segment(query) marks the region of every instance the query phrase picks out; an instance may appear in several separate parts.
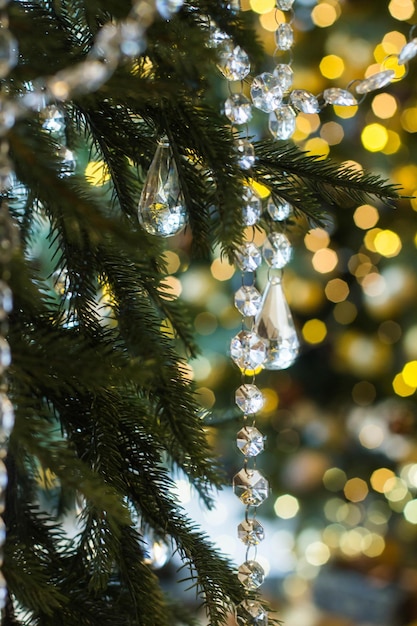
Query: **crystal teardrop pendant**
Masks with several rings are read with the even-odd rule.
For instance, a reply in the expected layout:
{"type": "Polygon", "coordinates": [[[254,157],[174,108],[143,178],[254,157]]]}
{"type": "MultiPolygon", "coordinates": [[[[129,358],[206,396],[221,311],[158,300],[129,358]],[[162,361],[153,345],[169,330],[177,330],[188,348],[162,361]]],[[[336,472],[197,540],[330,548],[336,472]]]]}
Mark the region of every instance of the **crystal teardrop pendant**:
{"type": "Polygon", "coordinates": [[[149,234],[169,237],[178,233],[187,222],[187,213],[182,192],[180,186],[177,168],[168,141],[162,140],[158,144],[155,154],[147,174],[138,205],[138,218],[141,225],[149,234]]]}
{"type": "Polygon", "coordinates": [[[264,369],[272,370],[285,369],[292,365],[298,355],[299,347],[299,342],[291,313],[282,288],[281,278],[277,277],[272,277],[267,284],[263,298],[261,309],[255,321],[255,331],[259,337],[263,338],[267,346],[267,352],[266,359],[263,364],[264,369]]]}

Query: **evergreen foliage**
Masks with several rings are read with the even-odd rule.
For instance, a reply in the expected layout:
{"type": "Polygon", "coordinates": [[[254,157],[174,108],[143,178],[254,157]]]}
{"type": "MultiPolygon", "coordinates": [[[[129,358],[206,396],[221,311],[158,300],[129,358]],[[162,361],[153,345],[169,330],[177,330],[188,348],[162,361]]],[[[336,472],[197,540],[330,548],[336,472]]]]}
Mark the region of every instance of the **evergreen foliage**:
{"type": "MultiPolygon", "coordinates": [[[[166,133],[172,146],[188,208],[195,252],[204,256],[217,243],[230,258],[242,238],[241,193],[245,176],[236,164],[233,133],[221,111],[222,89],[216,79],[215,50],[207,47],[209,17],[247,49],[255,67],[262,67],[262,52],[246,16],[235,16],[221,1],[188,2],[169,22],[157,18],[147,33],[148,48],[139,60],[121,65],[109,81],[97,91],[63,103],[68,147],[105,162],[111,180],[99,191],[87,183],[80,166],[73,176],[61,177],[57,141],[43,129],[39,115],[26,115],[9,131],[8,140],[17,177],[30,191],[24,204],[4,195],[20,232],[21,248],[6,271],[15,298],[9,333],[13,362],[10,371],[10,392],[16,411],[16,424],[10,440],[7,461],[9,477],[4,518],[7,526],[4,571],[10,595],[4,623],[46,626],[168,626],[197,623],[180,602],[167,596],[153,569],[146,563],[143,536],[150,528],[156,537],[168,537],[184,562],[185,574],[203,599],[211,626],[223,625],[232,604],[240,601],[244,594],[232,568],[178,504],[173,490],[175,471],[184,471],[207,506],[212,504],[212,489],[221,487],[226,480],[208,444],[200,410],[186,375],[185,359],[197,351],[187,310],[165,288],[164,242],[143,232],[137,222],[136,208],[141,187],[159,136],[166,133]],[[75,496],[83,502],[81,531],[75,541],[67,540],[60,516],[73,506],[75,496]],[[65,272],[64,298],[56,295],[53,272],[65,272]],[[43,241],[42,265],[33,257],[32,248],[43,241]],[[46,509],[44,491],[54,494],[54,511],[46,509]],[[107,324],[102,320],[104,304],[110,311],[107,324]],[[175,338],[166,333],[167,323],[175,330],[175,338]]],[[[51,75],[84,58],[99,27],[112,18],[124,18],[131,6],[118,0],[42,0],[10,4],[10,28],[19,42],[20,60],[8,79],[8,93],[15,98],[40,76],[51,75]]],[[[340,203],[363,201],[369,195],[391,200],[397,196],[396,189],[374,176],[340,168],[326,160],[314,159],[285,144],[264,140],[256,144],[258,161],[250,176],[293,203],[298,214],[315,221],[340,203]]]]}

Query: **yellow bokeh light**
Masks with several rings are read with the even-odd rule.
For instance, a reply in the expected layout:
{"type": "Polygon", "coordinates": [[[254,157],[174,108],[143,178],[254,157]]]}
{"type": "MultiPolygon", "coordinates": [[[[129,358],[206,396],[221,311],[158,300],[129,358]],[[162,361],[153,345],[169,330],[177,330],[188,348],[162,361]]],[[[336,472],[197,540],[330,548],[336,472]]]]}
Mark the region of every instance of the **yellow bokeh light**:
{"type": "Polygon", "coordinates": [[[338,278],[329,281],[325,288],[325,294],[329,301],[336,303],[342,302],[348,297],[349,293],[349,287],[345,280],[338,278]]]}
{"type": "Polygon", "coordinates": [[[329,548],[326,544],[321,541],[315,541],[307,546],[305,550],[305,557],[307,562],[312,565],[318,567],[324,565],[330,559],[331,553],[329,548]]]}
{"type": "Polygon", "coordinates": [[[340,324],[344,325],[348,325],[352,323],[355,319],[358,313],[357,308],[354,303],[347,301],[336,304],[333,313],[334,319],[340,324]]]}
{"type": "Polygon", "coordinates": [[[402,373],[398,373],[394,378],[392,385],[394,391],[398,396],[403,397],[408,397],[414,394],[416,388],[408,385],[404,380],[402,373]]]}
{"type": "MultiPolygon", "coordinates": [[[[376,391],[375,386],[371,383],[365,380],[357,383],[353,386],[352,391],[352,398],[354,402],[360,406],[369,406],[375,400],[376,396],[376,391]]],[[[366,435],[361,438],[366,439],[366,435]]],[[[360,438],[362,443],[363,443],[362,439],[360,438]]]]}
{"type": "Polygon", "coordinates": [[[388,9],[392,16],[393,17],[398,20],[403,21],[409,20],[414,14],[415,8],[413,0],[392,0],[389,4],[388,9]]]}
{"type": "Polygon", "coordinates": [[[181,263],[180,258],[178,254],[169,250],[164,252],[163,257],[166,264],[166,270],[168,274],[173,274],[177,272],[180,267],[181,263]]]}
{"type": "Polygon", "coordinates": [[[321,137],[314,137],[306,141],[304,148],[311,156],[321,157],[325,158],[324,157],[328,156],[330,149],[329,144],[321,137]]]}
{"type": "Polygon", "coordinates": [[[349,106],[344,106],[334,105],[334,111],[337,116],[343,119],[347,119],[351,118],[355,116],[358,110],[358,106],[357,105],[349,106]]]}
{"type": "Polygon", "coordinates": [[[299,504],[298,499],[293,496],[289,494],[285,494],[278,497],[274,504],[274,509],[276,516],[285,519],[290,519],[296,516],[300,508],[299,504]]]}
{"type": "Polygon", "coordinates": [[[384,40],[384,41],[376,46],[374,50],[374,58],[377,63],[382,63],[387,56],[391,54],[397,54],[397,48],[393,42],[388,41],[384,40]]]}
{"type": "Polygon", "coordinates": [[[345,472],[341,469],[337,467],[333,467],[325,471],[323,478],[323,483],[327,490],[335,492],[342,490],[346,482],[347,478],[345,472]]]}
{"type": "Polygon", "coordinates": [[[304,240],[305,245],[308,250],[315,252],[328,246],[330,242],[330,237],[328,233],[324,229],[320,228],[316,228],[311,230],[305,235],[304,240]]]}
{"type": "Polygon", "coordinates": [[[358,206],[354,213],[353,219],[357,227],[362,229],[367,230],[374,227],[377,223],[379,219],[379,213],[376,207],[368,204],[358,206]]]}
{"type": "Polygon", "coordinates": [[[371,107],[373,111],[376,116],[382,119],[388,119],[394,116],[397,111],[398,107],[397,101],[395,97],[390,94],[386,93],[381,93],[376,95],[373,99],[371,107]]]}
{"type": "Polygon", "coordinates": [[[321,249],[316,252],[315,253],[312,259],[312,264],[315,270],[320,273],[328,273],[333,271],[336,267],[338,263],[338,257],[336,252],[332,249],[324,248],[326,249],[321,249]]]}
{"type": "Polygon", "coordinates": [[[404,130],[409,133],[413,133],[417,132],[417,107],[408,107],[403,110],[401,117],[401,124],[404,130]]]}
{"type": "Polygon", "coordinates": [[[391,31],[386,33],[383,39],[383,43],[393,44],[396,53],[399,53],[404,46],[407,42],[407,40],[404,34],[398,31],[391,31]]]}
{"type": "Polygon", "coordinates": [[[374,490],[380,493],[384,493],[384,486],[388,480],[395,477],[395,475],[393,471],[387,468],[383,467],[376,470],[372,473],[370,480],[371,485],[374,490]]]}
{"type": "Polygon", "coordinates": [[[385,155],[395,154],[400,149],[402,144],[400,135],[396,132],[388,129],[388,140],[386,145],[382,151],[385,155]]]}
{"type": "Polygon", "coordinates": [[[160,283],[160,296],[165,299],[171,299],[176,298],[180,296],[182,292],[182,285],[179,279],[174,276],[166,276],[160,283]]]}
{"type": "Polygon", "coordinates": [[[275,0],[250,0],[250,6],[252,10],[256,13],[260,14],[264,14],[269,12],[275,8],[275,0]]]}
{"type": "Polygon", "coordinates": [[[248,183],[249,185],[261,199],[263,199],[269,196],[270,192],[269,188],[253,179],[249,179],[248,183]]]}
{"type": "Polygon", "coordinates": [[[361,134],[361,140],[364,148],[371,152],[375,152],[383,150],[386,145],[388,141],[388,133],[385,127],[378,123],[373,123],[366,126],[363,130],[361,134]]]}
{"type": "Polygon", "coordinates": [[[386,230],[382,230],[375,236],[374,243],[375,251],[383,256],[388,258],[393,257],[398,255],[401,250],[402,246],[401,240],[397,233],[391,230],[387,229],[386,230]]]}
{"type": "Polygon", "coordinates": [[[104,161],[92,161],[87,164],[84,172],[86,180],[90,184],[94,186],[101,186],[110,180],[111,177],[107,166],[104,161]]]}
{"type": "Polygon", "coordinates": [[[330,145],[337,145],[343,140],[344,136],[344,131],[342,126],[336,122],[331,121],[323,124],[320,130],[320,136],[330,145]]]}
{"type": "Polygon", "coordinates": [[[406,70],[406,64],[401,64],[403,65],[398,64],[398,58],[395,54],[395,56],[388,56],[384,61],[381,67],[385,70],[393,70],[395,73],[393,80],[399,80],[405,76],[406,70]]]}
{"type": "Polygon", "coordinates": [[[259,21],[263,29],[270,32],[274,32],[278,29],[278,24],[284,22],[285,20],[284,16],[279,16],[280,11],[274,9],[269,12],[259,15],[259,21]]]}
{"type": "Polygon", "coordinates": [[[355,477],[347,481],[344,487],[344,493],[346,498],[352,502],[360,502],[364,500],[368,494],[368,488],[367,484],[363,479],[355,477]]]}
{"type": "Polygon", "coordinates": [[[370,533],[369,538],[366,538],[362,546],[362,553],[369,557],[374,558],[380,556],[384,552],[385,548],[385,541],[383,537],[375,533],[370,533]]]}
{"type": "Polygon", "coordinates": [[[382,229],[377,228],[373,228],[367,232],[364,238],[364,243],[367,249],[371,251],[372,252],[376,252],[375,243],[374,245],[375,239],[380,232],[382,232],[382,229]]]}
{"type": "Polygon", "coordinates": [[[215,403],[216,399],[214,392],[210,389],[206,387],[197,388],[195,392],[199,403],[203,408],[211,409],[215,403]]]}
{"type": "Polygon", "coordinates": [[[411,195],[412,190],[416,189],[417,185],[417,166],[412,163],[398,167],[393,170],[391,175],[395,182],[399,184],[402,188],[402,193],[404,194],[411,195]]]}
{"type": "Polygon", "coordinates": [[[302,329],[302,333],[304,340],[308,343],[313,344],[317,344],[322,342],[326,338],[327,334],[327,328],[325,324],[322,320],[316,319],[312,319],[307,321],[304,325],[302,329]]]}
{"type": "Polygon", "coordinates": [[[412,387],[417,388],[417,360],[413,360],[405,364],[402,371],[402,376],[404,381],[408,386],[412,387]]]}
{"type": "Polygon", "coordinates": [[[270,388],[262,388],[262,392],[264,399],[264,404],[261,413],[264,414],[268,414],[274,412],[278,407],[279,402],[279,398],[277,393],[274,389],[270,388]]]}
{"type": "Polygon", "coordinates": [[[398,502],[402,500],[407,497],[408,493],[408,488],[406,482],[402,479],[396,476],[394,476],[386,480],[384,487],[384,493],[387,499],[391,502],[398,502]]]}
{"type": "Polygon", "coordinates": [[[313,22],[316,26],[324,28],[330,26],[334,24],[338,17],[340,12],[340,8],[332,5],[330,3],[322,2],[314,7],[311,13],[311,18],[313,22]]]}
{"type": "Polygon", "coordinates": [[[226,259],[217,258],[211,263],[210,270],[213,277],[214,278],[219,281],[225,281],[230,279],[233,275],[235,273],[235,269],[234,265],[230,264],[226,259]]]}
{"type": "Polygon", "coordinates": [[[342,58],[334,54],[330,54],[323,57],[320,63],[319,67],[322,75],[327,78],[331,79],[335,79],[340,77],[343,73],[345,69],[345,65],[342,58]]]}

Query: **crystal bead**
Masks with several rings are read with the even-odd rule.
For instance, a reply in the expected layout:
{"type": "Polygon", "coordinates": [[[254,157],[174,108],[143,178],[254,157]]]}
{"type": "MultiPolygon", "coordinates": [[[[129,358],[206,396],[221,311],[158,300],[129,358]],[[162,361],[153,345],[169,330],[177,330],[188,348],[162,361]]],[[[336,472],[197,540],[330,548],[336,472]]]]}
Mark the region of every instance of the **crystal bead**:
{"type": "Polygon", "coordinates": [[[16,118],[16,113],[17,111],[15,103],[13,101],[0,97],[0,136],[6,134],[14,125],[16,118]]]}
{"type": "Polygon", "coordinates": [[[276,47],[280,50],[289,50],[293,46],[294,40],[294,34],[291,25],[286,23],[281,23],[283,24],[279,24],[278,28],[275,32],[276,47]]]}
{"type": "Polygon", "coordinates": [[[210,22],[209,29],[209,38],[208,43],[209,47],[216,48],[223,42],[230,39],[228,35],[217,26],[214,22],[210,22]]]}
{"type": "Polygon", "coordinates": [[[385,71],[378,72],[372,75],[356,84],[355,89],[358,94],[366,94],[379,89],[391,83],[395,75],[395,70],[383,70],[385,71]]]}
{"type": "Polygon", "coordinates": [[[252,107],[248,98],[243,93],[234,93],[225,101],[224,110],[225,115],[229,118],[232,123],[239,124],[246,124],[252,117],[252,107]]]}
{"type": "Polygon", "coordinates": [[[290,65],[286,64],[277,64],[273,72],[273,73],[278,79],[281,89],[283,93],[287,92],[291,87],[293,83],[293,71],[290,65]]]}
{"type": "Polygon", "coordinates": [[[404,46],[401,50],[398,56],[398,60],[397,61],[400,66],[404,64],[413,58],[417,55],[417,38],[414,38],[406,44],[404,46]]]}
{"type": "Polygon", "coordinates": [[[246,589],[250,590],[254,590],[258,588],[263,582],[265,577],[265,573],[263,569],[260,564],[253,560],[249,560],[242,564],[238,569],[238,579],[246,589]]]}
{"type": "Polygon", "coordinates": [[[294,0],[276,0],[276,4],[277,8],[283,11],[287,11],[291,10],[292,6],[293,6],[294,0]]]}
{"type": "Polygon", "coordinates": [[[0,461],[0,491],[4,491],[7,486],[8,478],[6,467],[3,461],[1,459],[0,461]]]}
{"type": "MultiPolygon", "coordinates": [[[[0,337],[0,375],[5,371],[5,369],[9,367],[11,363],[11,352],[9,344],[4,337],[0,337]]],[[[265,344],[261,344],[264,346],[264,357],[265,355],[265,344]]]]}
{"type": "Polygon", "coordinates": [[[288,105],[283,105],[270,114],[269,119],[269,129],[273,137],[280,140],[285,140],[290,138],[294,134],[296,126],[296,115],[292,108],[288,105]]]}
{"type": "Polygon", "coordinates": [[[178,12],[183,5],[183,0],[156,0],[155,6],[158,12],[164,20],[169,20],[174,13],[178,12]]]}
{"type": "Polygon", "coordinates": [[[258,470],[246,470],[244,468],[233,477],[233,488],[235,495],[239,497],[243,504],[256,507],[260,505],[268,498],[269,492],[269,486],[268,482],[258,470]]]}
{"type": "Polygon", "coordinates": [[[255,152],[253,144],[249,140],[245,139],[238,139],[236,143],[237,160],[238,164],[241,168],[246,170],[251,168],[255,162],[255,152]]]}
{"type": "Polygon", "coordinates": [[[0,280],[0,322],[6,319],[8,315],[13,309],[13,301],[12,292],[8,285],[4,281],[0,280]]]}
{"type": "Polygon", "coordinates": [[[299,341],[290,310],[283,291],[281,281],[279,277],[273,277],[269,281],[265,290],[261,309],[255,320],[255,329],[258,335],[266,342],[267,348],[267,356],[264,364],[264,368],[270,370],[285,369],[293,364],[298,354],[299,348],[299,341]]]}
{"type": "Polygon", "coordinates": [[[254,243],[250,242],[246,242],[239,247],[235,252],[235,257],[236,263],[241,270],[245,272],[252,272],[256,270],[261,264],[262,260],[262,256],[260,250],[254,243]]]}
{"type": "Polygon", "coordinates": [[[187,212],[185,206],[183,194],[180,185],[176,164],[168,141],[159,141],[157,148],[146,177],[138,205],[138,218],[141,225],[148,234],[169,237],[175,235],[183,228],[187,221],[187,212]]]}
{"type": "Polygon", "coordinates": [[[65,128],[65,118],[63,110],[55,105],[50,105],[41,110],[40,115],[42,123],[42,128],[52,133],[56,134],[60,134],[64,132],[65,128]]]}
{"type": "Polygon", "coordinates": [[[323,94],[323,98],[326,103],[331,105],[346,106],[356,106],[358,103],[356,98],[347,90],[342,89],[338,88],[329,88],[324,90],[323,94]]]}
{"type": "Polygon", "coordinates": [[[292,247],[287,237],[282,233],[272,233],[266,240],[263,246],[262,253],[267,264],[271,267],[277,269],[283,268],[290,261],[292,254],[292,247]]]}
{"type": "Polygon", "coordinates": [[[266,347],[264,342],[254,333],[250,331],[244,330],[232,338],[230,348],[232,359],[242,371],[253,370],[262,365],[266,355],[266,347]]]}
{"type": "Polygon", "coordinates": [[[76,159],[74,153],[65,146],[63,146],[57,151],[57,155],[60,160],[60,177],[66,177],[70,176],[75,173],[76,165],[76,159]]]}
{"type": "Polygon", "coordinates": [[[258,290],[253,286],[246,286],[244,285],[236,291],[234,298],[234,302],[236,307],[243,316],[252,316],[256,315],[259,310],[260,305],[262,300],[262,297],[258,290]]]}
{"type": "Polygon", "coordinates": [[[282,91],[279,80],[274,74],[266,72],[254,77],[251,88],[251,93],[252,101],[255,107],[267,113],[269,113],[276,109],[280,104],[282,100],[282,91]]]}
{"type": "Polygon", "coordinates": [[[263,408],[265,399],[262,393],[255,384],[243,384],[236,390],[235,397],[236,404],[244,414],[255,414],[263,408]]]}
{"type": "Polygon", "coordinates": [[[239,45],[235,46],[233,42],[229,39],[221,43],[218,48],[219,54],[217,66],[220,71],[227,80],[232,81],[243,80],[250,72],[251,67],[248,55],[239,45]]]}
{"type": "Polygon", "coordinates": [[[248,598],[239,604],[236,608],[236,618],[238,626],[268,626],[268,614],[259,602],[248,598]]]}
{"type": "Polygon", "coordinates": [[[251,226],[257,223],[261,215],[262,209],[262,202],[260,198],[253,188],[245,185],[243,193],[243,204],[242,208],[243,222],[245,226],[251,226]]]}
{"type": "Polygon", "coordinates": [[[290,96],[291,104],[300,112],[309,114],[318,113],[320,110],[318,99],[310,92],[302,89],[298,89],[291,92],[290,96]]]}
{"type": "Polygon", "coordinates": [[[16,40],[8,29],[3,26],[0,30],[0,78],[4,78],[17,63],[18,61],[18,44],[16,40]]]}
{"type": "Polygon", "coordinates": [[[15,422],[13,405],[8,397],[5,393],[0,393],[0,439],[3,440],[9,436],[13,428],[15,422]]]}
{"type": "Polygon", "coordinates": [[[263,526],[255,519],[246,519],[238,525],[238,537],[244,544],[249,545],[255,546],[264,540],[265,534],[263,526]]]}
{"type": "Polygon", "coordinates": [[[264,438],[260,431],[256,427],[250,426],[245,426],[237,433],[237,447],[245,457],[253,457],[263,452],[264,448],[264,438]]]}
{"type": "Polygon", "coordinates": [[[271,197],[268,201],[267,206],[267,210],[272,220],[277,221],[282,221],[287,219],[290,215],[292,211],[292,205],[287,201],[281,198],[276,198],[275,200],[271,197]]]}

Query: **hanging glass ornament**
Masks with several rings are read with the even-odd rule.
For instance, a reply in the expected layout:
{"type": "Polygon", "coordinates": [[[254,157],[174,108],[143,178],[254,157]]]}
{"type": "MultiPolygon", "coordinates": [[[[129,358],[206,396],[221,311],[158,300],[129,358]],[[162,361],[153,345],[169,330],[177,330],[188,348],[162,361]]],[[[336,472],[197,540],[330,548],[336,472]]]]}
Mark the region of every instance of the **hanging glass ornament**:
{"type": "Polygon", "coordinates": [[[243,222],[245,226],[252,226],[256,224],[260,218],[262,211],[262,202],[259,196],[252,187],[245,185],[243,191],[243,203],[242,210],[243,222]]]}
{"type": "Polygon", "coordinates": [[[266,239],[262,249],[263,256],[267,264],[271,267],[276,269],[280,269],[287,265],[291,258],[292,254],[292,246],[285,234],[281,233],[271,233],[271,235],[266,239]]]}
{"type": "Polygon", "coordinates": [[[159,142],[144,183],[138,206],[138,218],[141,225],[149,234],[167,237],[175,235],[183,228],[187,221],[187,212],[185,206],[183,194],[180,185],[177,167],[168,141],[163,139],[159,142]]]}
{"type": "Polygon", "coordinates": [[[58,135],[62,134],[65,129],[65,116],[63,110],[59,107],[55,105],[50,105],[41,110],[40,115],[41,120],[42,124],[42,128],[53,134],[58,135]]]}
{"type": "Polygon", "coordinates": [[[249,140],[242,138],[237,140],[236,144],[237,160],[238,164],[241,168],[246,170],[251,168],[255,162],[255,150],[253,144],[249,140]]]}
{"type": "Polygon", "coordinates": [[[295,109],[303,113],[309,114],[318,113],[320,110],[320,106],[317,98],[310,92],[306,90],[302,89],[297,89],[292,91],[290,95],[290,100],[295,109]]]}
{"type": "Polygon", "coordinates": [[[288,218],[292,211],[292,205],[287,201],[281,198],[276,198],[275,200],[271,197],[270,197],[267,204],[267,211],[273,221],[282,221],[288,218]]]}
{"type": "Polygon", "coordinates": [[[247,506],[253,506],[258,507],[268,498],[269,492],[269,484],[267,480],[258,470],[250,470],[243,468],[233,477],[233,490],[236,496],[247,506]]]}
{"type": "Polygon", "coordinates": [[[76,159],[74,153],[64,145],[57,150],[57,155],[60,160],[60,177],[67,177],[73,175],[76,169],[76,159]]]}
{"type": "Polygon", "coordinates": [[[237,124],[245,124],[251,120],[252,116],[252,107],[248,98],[243,93],[234,93],[225,101],[224,112],[231,122],[237,124]]]}
{"type": "Polygon", "coordinates": [[[245,272],[253,272],[261,265],[262,261],[262,256],[260,251],[258,247],[252,242],[246,242],[236,249],[235,255],[235,259],[236,263],[241,270],[245,272]]]}
{"type": "Polygon", "coordinates": [[[241,541],[247,545],[255,546],[264,540],[265,534],[263,526],[255,519],[251,518],[247,518],[239,524],[238,529],[238,537],[241,541]]]}
{"type": "Polygon", "coordinates": [[[227,80],[232,81],[243,80],[250,72],[251,68],[249,58],[244,49],[237,45],[230,39],[226,39],[219,44],[218,49],[219,54],[217,66],[220,71],[227,80]]]}
{"type": "Polygon", "coordinates": [[[259,313],[256,318],[254,327],[256,334],[264,340],[266,344],[266,358],[263,364],[264,369],[270,370],[285,369],[294,363],[299,351],[299,341],[290,310],[284,294],[280,277],[274,276],[268,282],[264,293],[262,305],[259,313]]]}
{"type": "Polygon", "coordinates": [[[246,589],[250,590],[254,590],[258,588],[264,581],[265,573],[263,569],[259,563],[253,560],[249,560],[242,564],[238,569],[238,579],[246,589]]]}
{"type": "Polygon", "coordinates": [[[254,286],[250,285],[244,285],[236,291],[234,298],[234,302],[236,307],[242,315],[247,316],[253,316],[257,314],[261,305],[262,297],[260,293],[254,286]]]}
{"type": "Polygon", "coordinates": [[[264,437],[260,431],[254,426],[245,426],[237,433],[237,447],[245,457],[254,457],[264,451],[264,437]]]}
{"type": "Polygon", "coordinates": [[[238,626],[268,626],[268,614],[261,604],[261,603],[253,599],[247,598],[240,603],[236,608],[236,618],[238,626]]]}
{"type": "Polygon", "coordinates": [[[264,396],[255,384],[243,384],[236,390],[235,397],[236,404],[244,414],[255,414],[263,408],[265,400],[264,396]]]}
{"type": "Polygon", "coordinates": [[[289,64],[277,64],[272,74],[278,79],[281,89],[283,93],[287,92],[291,87],[293,83],[293,70],[289,64]]]}
{"type": "Polygon", "coordinates": [[[277,48],[280,50],[290,50],[293,45],[294,41],[294,34],[291,25],[286,23],[280,24],[275,32],[275,37],[277,48]]]}
{"type": "Polygon", "coordinates": [[[251,88],[251,95],[254,106],[259,109],[267,113],[270,113],[280,106],[283,96],[279,78],[271,73],[266,72],[254,77],[251,88]]]}
{"type": "Polygon", "coordinates": [[[269,114],[269,129],[273,137],[280,140],[285,140],[290,138],[294,134],[296,127],[296,115],[292,107],[288,105],[282,105],[269,114]]]}
{"type": "Polygon", "coordinates": [[[231,356],[233,360],[243,372],[250,370],[254,370],[262,365],[266,355],[266,345],[254,332],[243,330],[232,338],[230,346],[231,356]]]}

